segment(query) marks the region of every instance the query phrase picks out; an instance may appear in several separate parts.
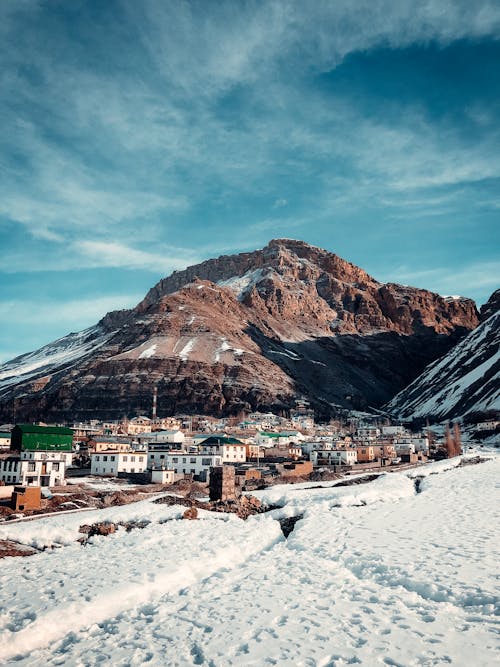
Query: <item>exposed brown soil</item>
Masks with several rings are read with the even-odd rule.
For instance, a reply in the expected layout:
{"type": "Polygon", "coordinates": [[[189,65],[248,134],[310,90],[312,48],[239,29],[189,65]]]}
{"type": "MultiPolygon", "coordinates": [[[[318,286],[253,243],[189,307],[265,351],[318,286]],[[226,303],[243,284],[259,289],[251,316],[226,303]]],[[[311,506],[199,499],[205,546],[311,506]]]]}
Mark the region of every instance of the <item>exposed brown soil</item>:
{"type": "Polygon", "coordinates": [[[33,555],[39,552],[38,551],[29,546],[18,543],[8,540],[0,540],[0,559],[8,557],[14,557],[19,556],[24,557],[33,555]]]}

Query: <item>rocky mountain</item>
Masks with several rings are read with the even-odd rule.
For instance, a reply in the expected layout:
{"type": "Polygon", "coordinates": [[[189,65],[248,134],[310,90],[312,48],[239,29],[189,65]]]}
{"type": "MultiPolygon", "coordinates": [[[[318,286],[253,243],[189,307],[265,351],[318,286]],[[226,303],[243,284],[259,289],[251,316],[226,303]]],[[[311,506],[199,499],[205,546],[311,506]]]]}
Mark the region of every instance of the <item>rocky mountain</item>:
{"type": "Polygon", "coordinates": [[[426,365],[445,353],[479,323],[474,301],[463,298],[444,298],[428,291],[390,283],[382,284],[361,269],[331,253],[300,241],[277,239],[258,251],[213,259],[172,274],[155,285],[135,308],[109,313],[95,327],[69,335],[37,351],[17,358],[0,367],[0,418],[51,419],[102,417],[110,419],[150,412],[154,386],[158,392],[158,415],[176,412],[231,414],[250,409],[287,409],[298,396],[308,398],[319,413],[326,416],[338,407],[360,409],[382,405],[419,375],[426,365]]]}
{"type": "Polygon", "coordinates": [[[436,419],[452,418],[472,413],[500,410],[500,290],[497,290],[481,309],[481,324],[444,356],[426,368],[423,373],[388,404],[387,409],[402,418],[411,419],[430,417],[436,419]]]}

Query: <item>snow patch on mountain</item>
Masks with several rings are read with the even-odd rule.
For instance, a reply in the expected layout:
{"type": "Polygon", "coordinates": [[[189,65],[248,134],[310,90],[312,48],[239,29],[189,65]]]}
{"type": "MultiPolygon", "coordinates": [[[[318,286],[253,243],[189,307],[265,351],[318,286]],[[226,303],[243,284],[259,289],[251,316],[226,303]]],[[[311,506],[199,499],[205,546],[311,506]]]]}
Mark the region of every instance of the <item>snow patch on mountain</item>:
{"type": "Polygon", "coordinates": [[[191,338],[184,346],[181,351],[180,351],[178,356],[180,357],[183,362],[187,361],[190,353],[193,349],[195,343],[195,339],[191,338]]]}
{"type": "Polygon", "coordinates": [[[100,348],[112,337],[115,332],[103,334],[99,327],[95,326],[77,333],[72,333],[49,344],[36,351],[18,357],[0,366],[0,389],[31,379],[39,375],[48,374],[62,368],[71,363],[76,361],[100,348]]]}
{"type": "Polygon", "coordinates": [[[157,344],[154,344],[144,350],[139,356],[140,359],[145,358],[151,358],[155,353],[157,348],[157,344]]]}
{"type": "Polygon", "coordinates": [[[248,272],[241,276],[237,276],[224,280],[217,281],[218,286],[226,287],[232,290],[236,294],[237,298],[241,301],[247,292],[262,279],[265,272],[266,271],[260,268],[248,272]]]}

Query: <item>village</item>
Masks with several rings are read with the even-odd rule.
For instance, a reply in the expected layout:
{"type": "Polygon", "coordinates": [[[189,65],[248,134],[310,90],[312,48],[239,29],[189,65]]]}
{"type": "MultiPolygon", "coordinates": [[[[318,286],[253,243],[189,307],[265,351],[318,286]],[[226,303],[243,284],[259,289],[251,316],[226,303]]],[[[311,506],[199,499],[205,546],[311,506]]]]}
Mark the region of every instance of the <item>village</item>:
{"type": "MultiPolygon", "coordinates": [[[[156,400],[153,400],[152,415],[107,422],[74,423],[70,426],[39,424],[4,425],[0,427],[0,516],[6,519],[21,518],[24,512],[40,511],[47,503],[43,500],[52,497],[51,489],[100,480],[115,480],[138,487],[152,485],[155,489],[192,482],[208,485],[213,472],[224,469],[224,477],[234,479],[235,494],[275,484],[335,479],[341,476],[421,465],[428,461],[462,454],[461,436],[458,424],[446,430],[439,439],[430,428],[423,432],[413,432],[403,425],[364,416],[317,424],[307,401],[299,401],[287,417],[269,413],[252,412],[243,418],[215,418],[203,416],[156,417],[156,400]]],[[[495,429],[498,425],[487,422],[475,425],[478,432],[495,429]]],[[[52,503],[50,507],[59,510],[79,507],[69,501],[61,505],[52,503]]]]}

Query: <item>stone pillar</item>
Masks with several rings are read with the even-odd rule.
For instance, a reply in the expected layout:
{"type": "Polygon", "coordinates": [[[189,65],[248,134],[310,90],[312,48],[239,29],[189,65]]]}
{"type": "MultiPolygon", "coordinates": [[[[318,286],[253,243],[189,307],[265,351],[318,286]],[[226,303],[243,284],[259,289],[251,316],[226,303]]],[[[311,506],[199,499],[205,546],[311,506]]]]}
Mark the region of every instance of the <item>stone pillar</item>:
{"type": "Polygon", "coordinates": [[[211,502],[212,501],[222,500],[223,501],[236,499],[235,479],[235,468],[230,465],[210,467],[209,493],[211,502]]]}

